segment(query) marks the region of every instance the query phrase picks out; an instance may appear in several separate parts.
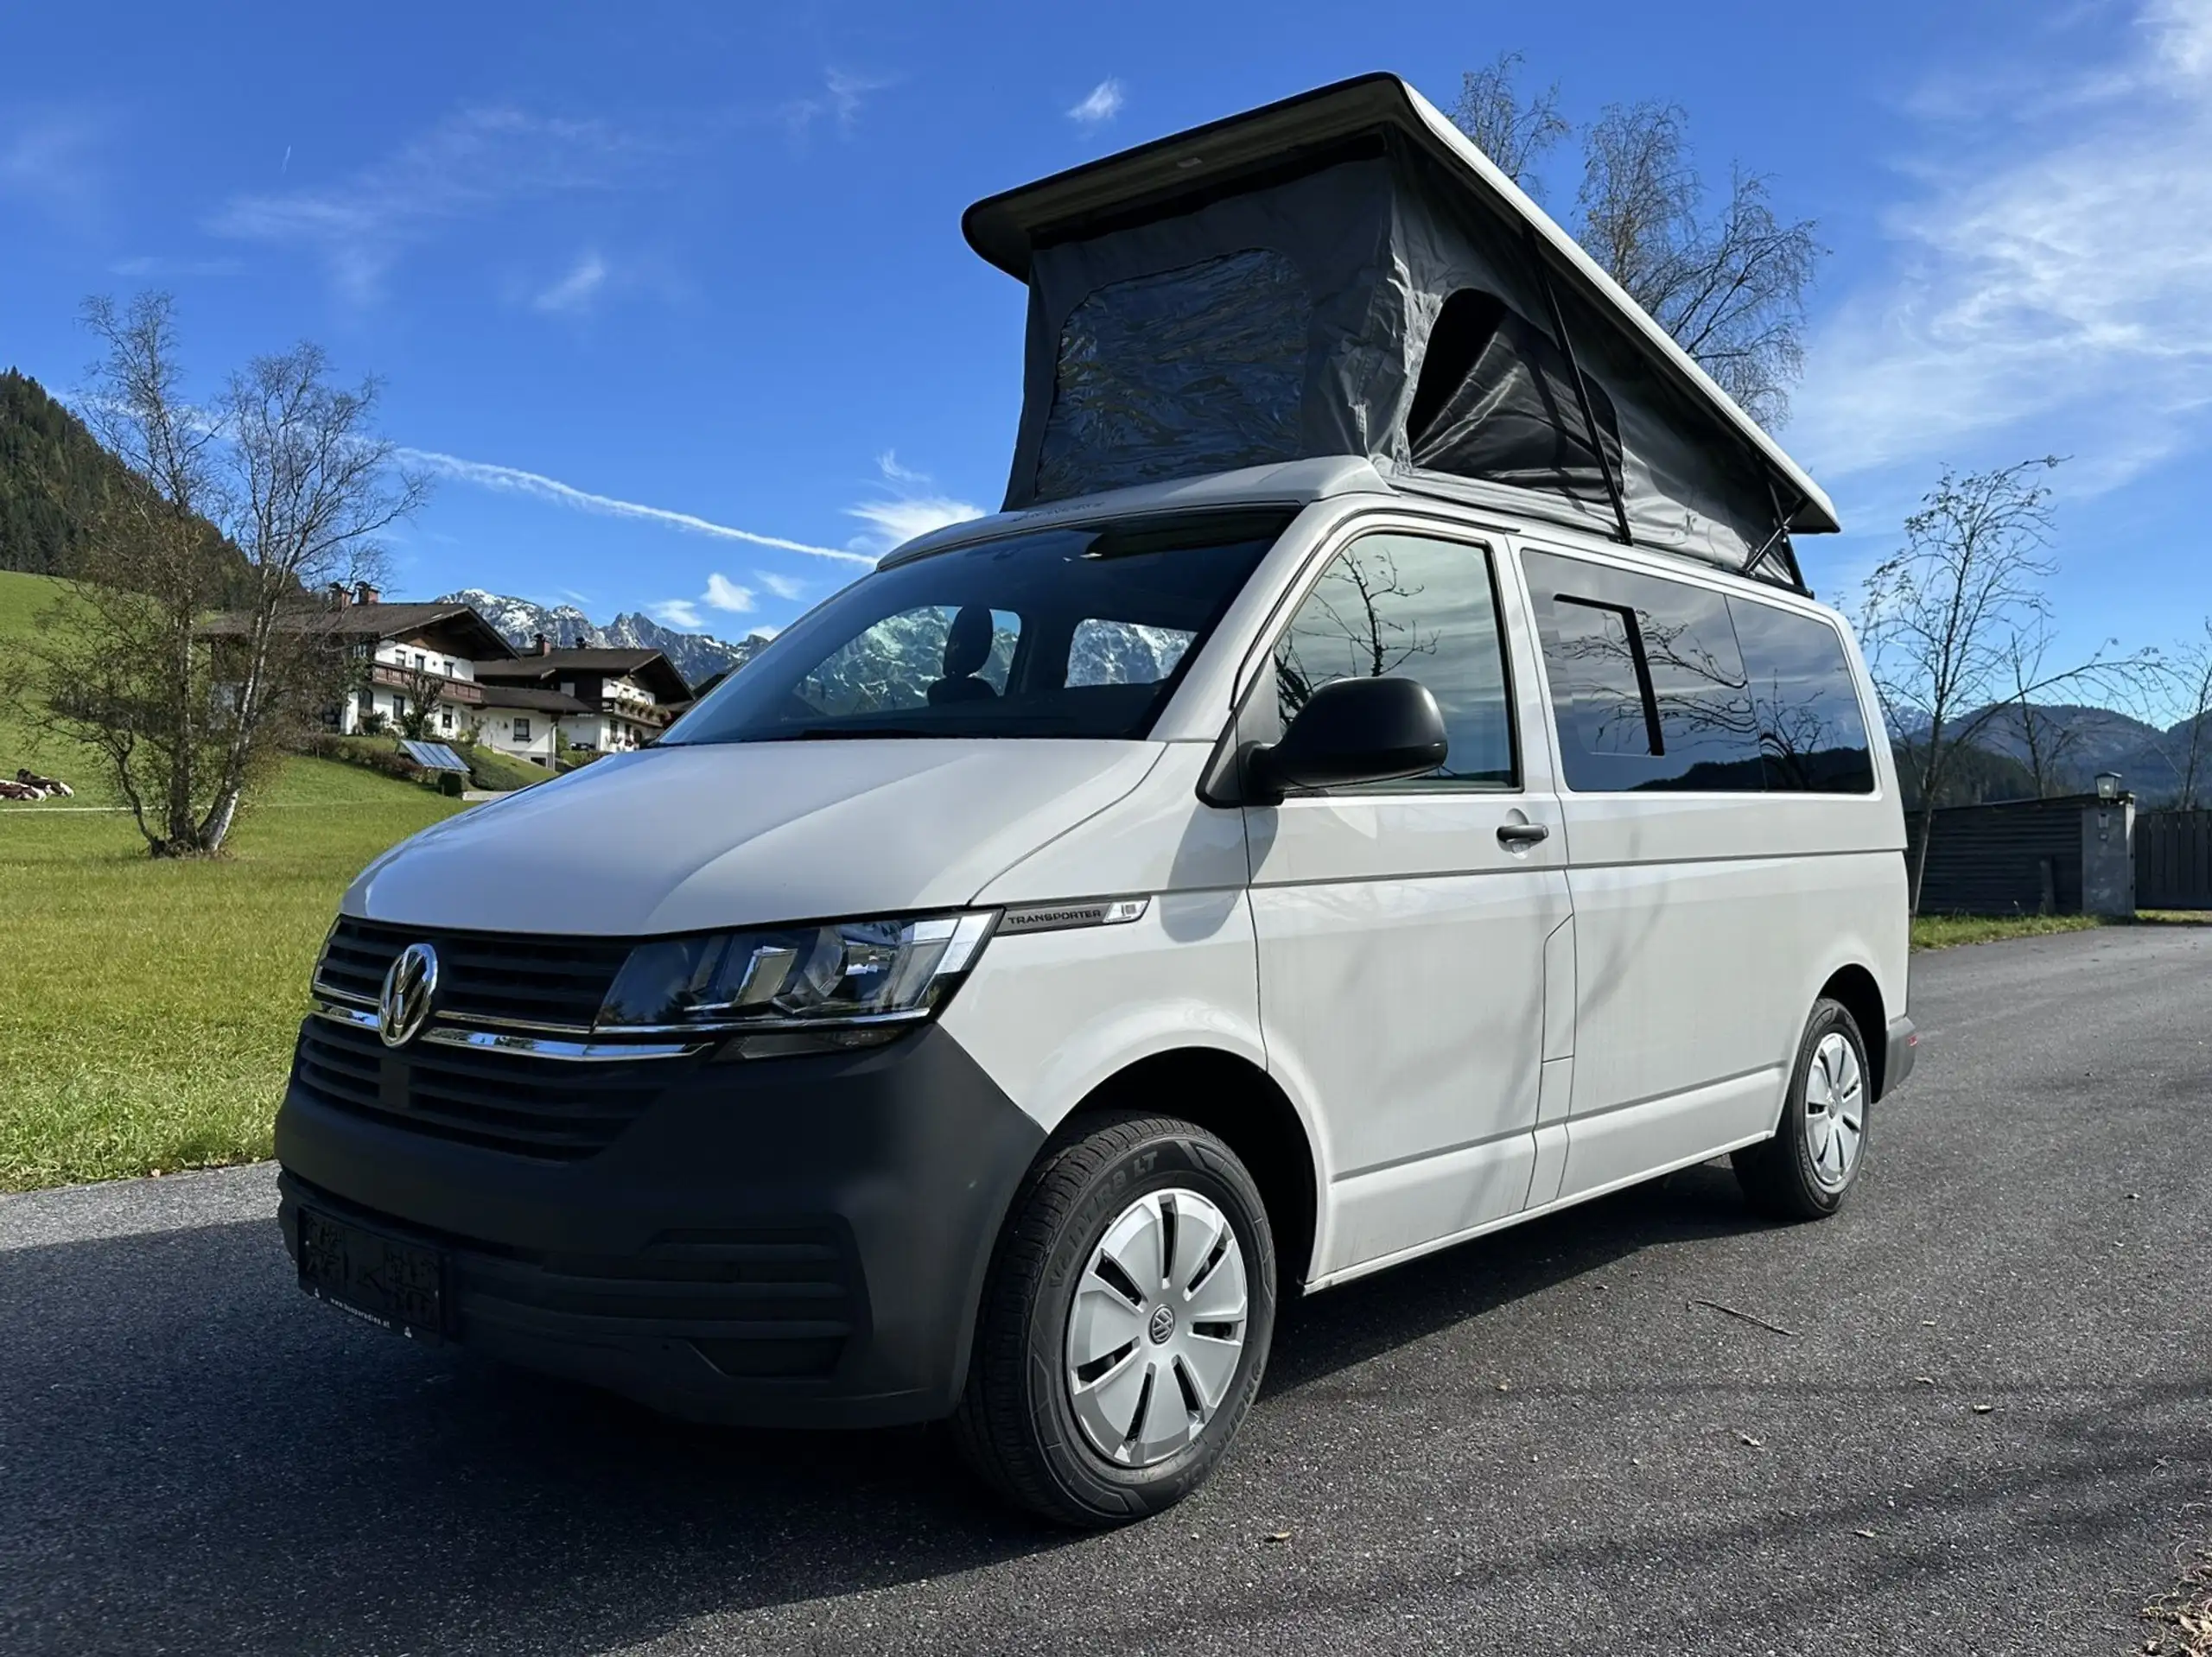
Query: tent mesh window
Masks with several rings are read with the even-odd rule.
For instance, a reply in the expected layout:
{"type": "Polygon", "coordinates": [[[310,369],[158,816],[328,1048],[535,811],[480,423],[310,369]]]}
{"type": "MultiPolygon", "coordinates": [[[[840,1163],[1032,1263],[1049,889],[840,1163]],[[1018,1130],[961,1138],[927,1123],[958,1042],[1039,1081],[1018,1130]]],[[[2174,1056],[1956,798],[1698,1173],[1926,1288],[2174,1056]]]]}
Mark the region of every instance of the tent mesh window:
{"type": "Polygon", "coordinates": [[[1621,448],[1614,406],[1601,387],[1585,379],[1605,448],[1604,461],[1590,439],[1568,359],[1552,338],[1492,295],[1463,288],[1447,297],[1429,338],[1407,425],[1412,461],[1418,467],[1494,483],[1554,492],[1604,508],[1610,502],[1604,467],[1619,467],[1621,448]]]}
{"type": "Polygon", "coordinates": [[[1040,447],[1035,494],[1046,499],[1294,459],[1300,453],[1300,431],[1312,301],[1297,266],[1279,252],[1249,248],[1157,274],[1112,283],[1091,292],[1069,315],[1059,339],[1053,401],[1040,447]]]}

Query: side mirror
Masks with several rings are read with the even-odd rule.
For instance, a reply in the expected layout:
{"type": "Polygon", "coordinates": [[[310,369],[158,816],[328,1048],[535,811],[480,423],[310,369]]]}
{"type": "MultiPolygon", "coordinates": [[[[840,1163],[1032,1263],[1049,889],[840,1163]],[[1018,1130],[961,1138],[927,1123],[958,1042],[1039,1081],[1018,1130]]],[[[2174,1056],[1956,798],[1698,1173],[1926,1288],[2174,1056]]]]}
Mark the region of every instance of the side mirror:
{"type": "Polygon", "coordinates": [[[1409,677],[1386,676],[1337,681],[1315,692],[1276,744],[1255,746],[1245,756],[1245,775],[1250,803],[1276,803],[1290,789],[1332,787],[1415,777],[1433,770],[1447,758],[1448,738],[1439,706],[1428,689],[1409,677]]]}

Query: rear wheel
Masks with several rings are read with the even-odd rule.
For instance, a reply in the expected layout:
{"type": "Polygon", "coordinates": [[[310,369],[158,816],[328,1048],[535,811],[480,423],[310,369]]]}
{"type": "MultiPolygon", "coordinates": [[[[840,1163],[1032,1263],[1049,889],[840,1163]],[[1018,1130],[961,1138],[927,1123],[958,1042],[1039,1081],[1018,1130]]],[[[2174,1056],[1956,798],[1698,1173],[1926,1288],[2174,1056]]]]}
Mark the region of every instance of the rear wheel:
{"type": "Polygon", "coordinates": [[[965,1457],[983,1478],[1015,1502],[1064,1523],[1099,1528],[1139,1519],[1172,1505],[1201,1483],[1221,1458],[1257,1390],[1273,1330],[1276,1265],[1265,1211],[1249,1173],[1228,1146],[1203,1129],[1175,1119],[1120,1113],[1081,1120],[1044,1152],[1017,1197],[987,1282],[967,1387],[954,1426],[965,1457]]]}
{"type": "Polygon", "coordinates": [[[1732,1155],[1738,1182],[1752,1205],[1773,1217],[1789,1220],[1821,1218],[1837,1210],[1854,1183],[1863,1163],[1872,1086],[1864,1039],[1847,1008],[1826,997],[1816,1004],[1801,1043],[1777,1132],[1772,1139],[1732,1155]]]}

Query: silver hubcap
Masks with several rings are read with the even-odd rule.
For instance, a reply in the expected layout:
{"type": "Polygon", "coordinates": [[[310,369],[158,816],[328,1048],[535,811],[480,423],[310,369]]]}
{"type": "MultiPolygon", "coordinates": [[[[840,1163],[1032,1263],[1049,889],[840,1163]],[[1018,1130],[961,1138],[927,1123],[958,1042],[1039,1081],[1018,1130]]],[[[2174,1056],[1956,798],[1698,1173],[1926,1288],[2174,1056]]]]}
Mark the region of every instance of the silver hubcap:
{"type": "Polygon", "coordinates": [[[1824,1190],[1837,1190],[1848,1184],[1859,1159],[1864,1134],[1866,1098],[1861,1066],[1851,1043],[1839,1032],[1829,1032],[1818,1043],[1807,1080],[1805,1130],[1815,1176],[1824,1190]]]}
{"type": "Polygon", "coordinates": [[[1109,1226],[1077,1284],[1068,1326],[1065,1364],[1074,1413],[1094,1449],[1119,1464],[1140,1468],[1165,1460],[1198,1437],[1228,1394],[1245,1343],[1248,1299],[1245,1271],[1235,1231],[1220,1209],[1194,1191],[1172,1188],[1141,1197],[1109,1226]]]}

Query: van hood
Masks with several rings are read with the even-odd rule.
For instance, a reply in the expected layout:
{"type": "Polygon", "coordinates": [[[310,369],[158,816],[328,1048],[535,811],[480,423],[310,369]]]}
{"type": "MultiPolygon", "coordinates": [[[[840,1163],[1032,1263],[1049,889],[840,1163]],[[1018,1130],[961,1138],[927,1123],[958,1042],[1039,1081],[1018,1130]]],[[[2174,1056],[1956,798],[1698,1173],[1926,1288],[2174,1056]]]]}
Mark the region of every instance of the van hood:
{"type": "Polygon", "coordinates": [[[1131,792],[1165,752],[1155,743],[990,739],[782,742],[680,746],[616,756],[448,819],[397,847],[365,869],[345,895],[344,913],[373,920],[442,929],[624,936],[963,906],[1005,868],[1131,792]]]}

